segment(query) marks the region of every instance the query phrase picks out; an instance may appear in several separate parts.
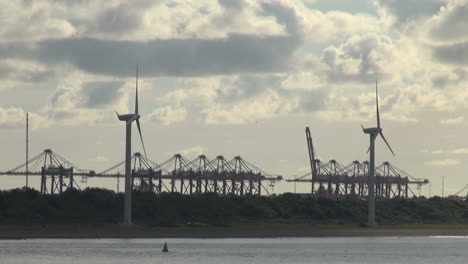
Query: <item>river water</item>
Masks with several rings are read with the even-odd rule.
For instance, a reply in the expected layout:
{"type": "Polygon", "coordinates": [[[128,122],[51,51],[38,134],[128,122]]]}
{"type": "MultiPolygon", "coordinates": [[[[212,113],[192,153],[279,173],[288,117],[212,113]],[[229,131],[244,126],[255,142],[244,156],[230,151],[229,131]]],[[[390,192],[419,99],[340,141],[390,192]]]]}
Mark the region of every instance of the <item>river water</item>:
{"type": "Polygon", "coordinates": [[[255,239],[104,239],[42,239],[20,240],[0,240],[0,264],[23,263],[45,263],[108,264],[130,263],[147,264],[164,263],[171,264],[188,263],[193,264],[200,263],[207,264],[256,263],[260,264],[289,263],[394,263],[402,264],[409,263],[468,263],[468,237],[417,237],[413,238],[297,238],[255,239]],[[160,252],[165,241],[167,241],[170,252],[165,253],[160,252]]]}

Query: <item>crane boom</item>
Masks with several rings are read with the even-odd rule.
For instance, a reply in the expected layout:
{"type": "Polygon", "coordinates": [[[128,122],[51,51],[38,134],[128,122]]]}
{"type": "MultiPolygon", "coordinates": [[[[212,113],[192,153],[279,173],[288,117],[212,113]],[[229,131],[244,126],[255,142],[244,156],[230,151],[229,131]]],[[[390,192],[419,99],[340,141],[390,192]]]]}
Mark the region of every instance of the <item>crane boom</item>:
{"type": "Polygon", "coordinates": [[[455,193],[454,195],[457,196],[466,190],[468,191],[468,184],[460,190],[455,193]]]}
{"type": "Polygon", "coordinates": [[[313,194],[314,190],[314,178],[316,178],[316,172],[315,155],[312,138],[311,135],[309,127],[306,127],[306,137],[308,148],[309,158],[311,169],[312,180],[312,184],[311,188],[313,189],[311,191],[313,194]]]}

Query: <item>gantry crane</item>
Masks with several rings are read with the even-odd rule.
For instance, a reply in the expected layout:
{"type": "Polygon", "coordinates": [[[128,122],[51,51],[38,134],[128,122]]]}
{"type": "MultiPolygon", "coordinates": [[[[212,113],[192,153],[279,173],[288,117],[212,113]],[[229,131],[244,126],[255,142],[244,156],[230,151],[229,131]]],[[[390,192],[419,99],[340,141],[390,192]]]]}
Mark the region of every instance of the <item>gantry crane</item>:
{"type": "Polygon", "coordinates": [[[311,168],[311,173],[312,177],[311,182],[311,194],[315,193],[314,192],[314,180],[316,177],[316,170],[315,157],[315,153],[312,139],[309,127],[306,127],[306,138],[308,147],[309,159],[310,164],[311,168]]]}
{"type": "Polygon", "coordinates": [[[467,185],[455,193],[454,196],[461,196],[459,195],[464,194],[466,195],[462,198],[467,198],[468,196],[468,183],[467,185]],[[466,192],[466,193],[463,192],[467,191],[466,192]]]}

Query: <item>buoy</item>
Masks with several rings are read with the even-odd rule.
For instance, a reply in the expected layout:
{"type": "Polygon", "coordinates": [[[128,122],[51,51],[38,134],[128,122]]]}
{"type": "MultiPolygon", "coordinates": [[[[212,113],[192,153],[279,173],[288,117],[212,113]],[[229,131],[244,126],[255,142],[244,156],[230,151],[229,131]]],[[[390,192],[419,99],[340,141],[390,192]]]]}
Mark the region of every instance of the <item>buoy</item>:
{"type": "Polygon", "coordinates": [[[163,247],[162,252],[169,252],[168,249],[168,248],[166,241],[163,247]]]}

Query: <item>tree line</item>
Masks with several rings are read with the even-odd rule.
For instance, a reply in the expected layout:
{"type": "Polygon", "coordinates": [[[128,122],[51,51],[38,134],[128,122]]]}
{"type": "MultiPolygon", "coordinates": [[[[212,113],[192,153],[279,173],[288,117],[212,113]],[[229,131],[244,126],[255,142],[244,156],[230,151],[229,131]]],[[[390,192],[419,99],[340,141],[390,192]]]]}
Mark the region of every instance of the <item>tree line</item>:
{"type": "MultiPolygon", "coordinates": [[[[214,193],[208,193],[190,196],[176,193],[157,194],[146,192],[132,192],[133,219],[136,224],[150,226],[161,226],[165,227],[190,225],[228,226],[245,223],[305,223],[328,224],[349,224],[362,225],[367,222],[367,201],[362,199],[327,199],[289,193],[271,196],[221,196],[214,193]]],[[[0,192],[0,225],[59,224],[118,224],[123,222],[123,194],[106,189],[88,188],[82,191],[69,190],[61,194],[42,194],[35,190],[22,188],[0,192]]],[[[412,224],[416,223],[433,224],[468,224],[468,201],[458,201],[437,197],[428,198],[376,200],[377,222],[381,224],[412,224]]]]}

